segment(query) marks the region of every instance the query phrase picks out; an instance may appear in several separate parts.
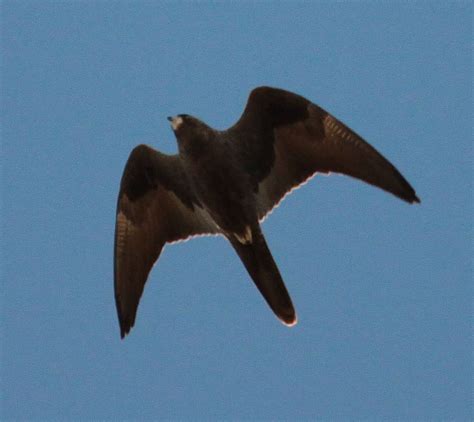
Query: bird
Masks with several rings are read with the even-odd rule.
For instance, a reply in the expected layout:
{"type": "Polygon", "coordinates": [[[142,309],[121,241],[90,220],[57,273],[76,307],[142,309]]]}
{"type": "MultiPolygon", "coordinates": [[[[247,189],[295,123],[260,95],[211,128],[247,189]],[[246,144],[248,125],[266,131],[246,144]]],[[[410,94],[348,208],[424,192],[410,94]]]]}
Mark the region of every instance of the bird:
{"type": "Polygon", "coordinates": [[[267,244],[260,224],[285,196],[318,173],[339,173],[355,178],[382,189],[411,204],[420,202],[414,189],[393,165],[355,132],[323,109],[302,96],[282,89],[262,86],[251,91],[242,115],[234,125],[223,131],[214,129],[195,117],[185,114],[168,117],[177,142],[178,152],[173,155],[164,154],[147,145],[138,145],[131,151],[123,172],[117,201],[114,252],[114,290],[121,338],[125,337],[134,325],[140,299],[150,272],[166,244],[204,235],[220,235],[226,238],[235,251],[269,307],[283,324],[291,327],[297,323],[295,308],[267,244]]]}

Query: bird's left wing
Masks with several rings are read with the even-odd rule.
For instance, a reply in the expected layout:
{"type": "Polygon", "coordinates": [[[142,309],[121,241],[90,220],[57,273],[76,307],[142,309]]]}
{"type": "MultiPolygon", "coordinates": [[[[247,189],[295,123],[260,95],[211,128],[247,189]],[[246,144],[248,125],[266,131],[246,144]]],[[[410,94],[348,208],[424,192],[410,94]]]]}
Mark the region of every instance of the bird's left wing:
{"type": "Polygon", "coordinates": [[[327,173],[334,172],[354,177],[385,190],[410,203],[420,202],[413,188],[394,166],[374,148],[348,127],[324,110],[301,96],[279,89],[267,87],[258,87],[251,92],[245,109],[239,121],[227,131],[228,137],[237,141],[235,147],[243,165],[251,176],[257,196],[258,215],[261,220],[293,189],[303,183],[317,172],[327,173]]]}
{"type": "Polygon", "coordinates": [[[139,145],[131,152],[122,177],[117,207],[115,234],[114,261],[114,283],[116,304],[122,338],[129,332],[134,323],[138,305],[149,273],[153,265],[158,258],[165,243],[183,240],[195,235],[218,234],[218,229],[208,214],[200,205],[189,185],[179,157],[165,155],[145,145],[139,145]]]}

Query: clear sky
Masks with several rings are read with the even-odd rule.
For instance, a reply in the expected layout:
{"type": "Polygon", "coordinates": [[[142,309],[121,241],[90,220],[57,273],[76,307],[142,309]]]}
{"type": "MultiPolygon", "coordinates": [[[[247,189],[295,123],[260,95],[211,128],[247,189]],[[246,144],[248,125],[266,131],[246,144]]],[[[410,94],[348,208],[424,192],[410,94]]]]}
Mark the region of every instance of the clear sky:
{"type": "Polygon", "coordinates": [[[2,46],[1,141],[2,179],[1,418],[265,419],[468,419],[472,417],[472,61],[472,2],[113,2],[43,2],[3,1],[1,7],[2,46]],[[239,117],[251,88],[261,85],[281,87],[304,95],[349,125],[392,161],[416,189],[423,203],[413,207],[382,191],[343,176],[317,177],[286,199],[262,226],[298,312],[299,324],[291,330],[279,323],[258,293],[237,256],[223,238],[204,238],[166,247],[148,282],[131,335],[121,342],[113,294],[113,243],[116,201],[120,179],[128,154],[135,145],[143,142],[168,153],[176,151],[176,141],[165,116],[181,113],[195,114],[216,128],[227,128],[239,117]]]}

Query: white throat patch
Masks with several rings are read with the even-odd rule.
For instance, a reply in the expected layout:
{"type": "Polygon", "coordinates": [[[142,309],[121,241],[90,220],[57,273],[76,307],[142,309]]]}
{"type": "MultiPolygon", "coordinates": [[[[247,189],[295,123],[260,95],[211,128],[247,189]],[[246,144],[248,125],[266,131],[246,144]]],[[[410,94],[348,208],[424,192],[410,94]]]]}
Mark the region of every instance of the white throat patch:
{"type": "Polygon", "coordinates": [[[171,125],[174,131],[176,131],[183,122],[183,119],[181,117],[177,116],[178,117],[174,117],[171,122],[171,125]]]}

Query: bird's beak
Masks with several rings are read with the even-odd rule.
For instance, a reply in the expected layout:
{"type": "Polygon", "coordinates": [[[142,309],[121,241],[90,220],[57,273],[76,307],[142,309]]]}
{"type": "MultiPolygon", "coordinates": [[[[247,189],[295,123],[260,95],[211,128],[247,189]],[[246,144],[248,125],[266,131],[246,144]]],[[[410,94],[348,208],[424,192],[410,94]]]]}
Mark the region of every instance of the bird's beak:
{"type": "Polygon", "coordinates": [[[169,116],[167,117],[168,121],[172,122],[173,121],[173,117],[169,116]]]}

